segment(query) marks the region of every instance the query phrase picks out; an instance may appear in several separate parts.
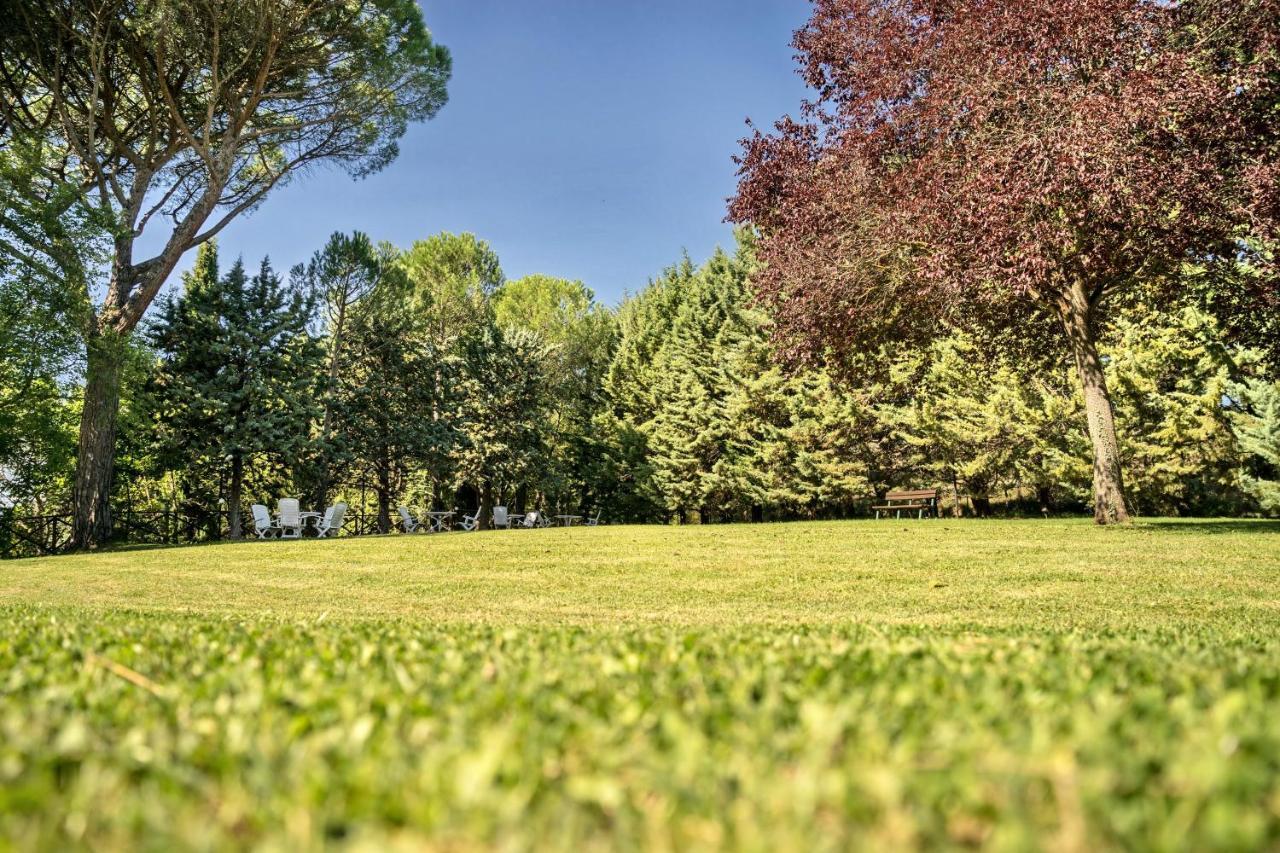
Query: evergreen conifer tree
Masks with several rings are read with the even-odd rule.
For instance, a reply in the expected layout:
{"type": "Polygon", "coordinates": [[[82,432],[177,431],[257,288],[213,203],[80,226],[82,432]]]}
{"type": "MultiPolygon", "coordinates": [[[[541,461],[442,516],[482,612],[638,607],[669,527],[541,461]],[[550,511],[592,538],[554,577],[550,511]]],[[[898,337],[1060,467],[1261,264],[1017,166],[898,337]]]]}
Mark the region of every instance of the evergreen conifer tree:
{"type": "Polygon", "coordinates": [[[251,279],[238,259],[225,276],[217,277],[216,248],[202,251],[181,295],[166,302],[151,337],[161,357],[157,377],[157,439],[164,455],[180,468],[193,448],[225,474],[230,536],[241,537],[241,505],[246,463],[261,454],[281,465],[292,460],[308,440],[308,425],[315,414],[316,382],[322,351],[307,329],[313,306],[304,294],[285,288],[266,259],[251,279]]]}

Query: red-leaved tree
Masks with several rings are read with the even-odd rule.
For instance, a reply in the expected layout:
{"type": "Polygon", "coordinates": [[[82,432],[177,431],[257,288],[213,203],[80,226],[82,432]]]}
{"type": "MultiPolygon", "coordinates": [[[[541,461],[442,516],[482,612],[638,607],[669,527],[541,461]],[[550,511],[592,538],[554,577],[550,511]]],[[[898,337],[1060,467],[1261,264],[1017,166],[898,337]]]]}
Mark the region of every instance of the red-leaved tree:
{"type": "Polygon", "coordinates": [[[1027,329],[1035,313],[1057,315],[1079,372],[1094,452],[1095,517],[1101,524],[1128,520],[1112,408],[1096,343],[1109,296],[1138,282],[1168,295],[1182,263],[1239,254],[1250,236],[1274,241],[1277,205],[1280,0],[815,0],[812,18],[794,39],[805,78],[818,95],[800,114],[746,140],[731,219],[755,225],[762,234],[760,294],[776,315],[781,339],[797,357],[839,353],[940,321],[1027,329]]]}

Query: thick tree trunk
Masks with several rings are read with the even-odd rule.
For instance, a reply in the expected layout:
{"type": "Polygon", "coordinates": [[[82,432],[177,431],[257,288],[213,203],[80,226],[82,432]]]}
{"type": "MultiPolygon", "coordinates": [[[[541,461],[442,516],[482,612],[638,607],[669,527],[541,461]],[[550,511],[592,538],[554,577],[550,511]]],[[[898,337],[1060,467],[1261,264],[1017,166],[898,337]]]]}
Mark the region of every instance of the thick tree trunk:
{"type": "Polygon", "coordinates": [[[244,461],[241,453],[233,453],[231,463],[231,474],[228,492],[228,517],[229,537],[233,540],[238,540],[242,538],[241,521],[241,503],[244,469],[244,461]]]}
{"type": "Polygon", "coordinates": [[[1078,282],[1068,290],[1060,307],[1064,326],[1076,365],[1083,392],[1089,431],[1094,453],[1093,481],[1095,520],[1098,524],[1126,523],[1130,520],[1125,498],[1113,409],[1107,386],[1102,362],[1097,350],[1093,320],[1093,308],[1084,285],[1078,282]]]}
{"type": "Polygon", "coordinates": [[[125,341],[123,336],[111,331],[95,330],[91,332],[86,344],[87,370],[73,494],[74,509],[72,547],[78,549],[93,549],[108,544],[112,531],[110,500],[114,470],[114,457],[122,371],[125,357],[125,341]]]}

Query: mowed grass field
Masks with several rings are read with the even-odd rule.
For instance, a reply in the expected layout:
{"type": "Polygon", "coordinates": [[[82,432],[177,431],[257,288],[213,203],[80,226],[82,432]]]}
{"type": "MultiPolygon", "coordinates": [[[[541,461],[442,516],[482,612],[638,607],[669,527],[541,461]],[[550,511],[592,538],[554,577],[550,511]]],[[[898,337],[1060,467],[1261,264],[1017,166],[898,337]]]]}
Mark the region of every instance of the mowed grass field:
{"type": "Polygon", "coordinates": [[[1168,522],[1101,530],[1084,521],[961,522],[944,520],[686,528],[619,527],[151,549],[0,563],[0,846],[15,849],[192,849],[813,850],[945,848],[1280,850],[1280,525],[1264,522],[1168,522]]]}

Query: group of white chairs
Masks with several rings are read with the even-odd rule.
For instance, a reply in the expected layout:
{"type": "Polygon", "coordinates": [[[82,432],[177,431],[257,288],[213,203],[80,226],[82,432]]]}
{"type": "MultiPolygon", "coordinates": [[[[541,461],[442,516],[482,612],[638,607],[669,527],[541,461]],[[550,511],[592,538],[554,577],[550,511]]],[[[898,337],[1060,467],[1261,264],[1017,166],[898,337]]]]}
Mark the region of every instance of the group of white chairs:
{"type": "MultiPolygon", "coordinates": [[[[529,529],[544,528],[553,526],[549,516],[539,511],[532,511],[525,513],[511,513],[506,506],[495,506],[492,512],[494,529],[529,529]]],[[[438,523],[434,524],[427,520],[415,517],[409,508],[403,505],[398,507],[402,528],[407,533],[442,531],[442,526],[438,523]]],[[[473,531],[479,529],[482,511],[478,508],[475,512],[463,515],[458,527],[465,531],[473,531]]],[[[600,525],[602,512],[598,510],[594,517],[582,517],[583,526],[595,527],[600,525]]],[[[578,518],[575,516],[564,516],[564,518],[578,518]]]]}
{"type": "Polygon", "coordinates": [[[266,505],[255,504],[251,507],[255,533],[259,539],[273,538],[290,539],[301,538],[308,519],[314,519],[314,528],[318,538],[336,537],[342,528],[347,505],[340,502],[328,507],[323,514],[302,512],[298,499],[280,499],[278,503],[277,515],[273,518],[266,505]]]}
{"type": "MultiPolygon", "coordinates": [[[[266,505],[252,504],[253,530],[259,539],[275,538],[288,539],[301,538],[309,520],[314,522],[314,529],[318,538],[336,537],[341,530],[347,508],[346,504],[340,502],[328,507],[324,513],[302,512],[298,499],[282,499],[278,501],[277,513],[273,516],[266,505]]],[[[534,529],[554,526],[550,518],[543,512],[511,513],[506,506],[495,506],[493,510],[493,526],[498,529],[534,529]]],[[[415,517],[407,506],[398,507],[403,530],[407,533],[439,531],[445,528],[440,516],[451,517],[454,513],[438,513],[434,523],[415,517]]],[[[458,525],[464,530],[473,531],[480,527],[481,512],[478,508],[474,513],[463,515],[458,525]]],[[[578,519],[586,526],[595,527],[601,524],[601,511],[593,517],[558,516],[569,524],[578,519]]]]}

